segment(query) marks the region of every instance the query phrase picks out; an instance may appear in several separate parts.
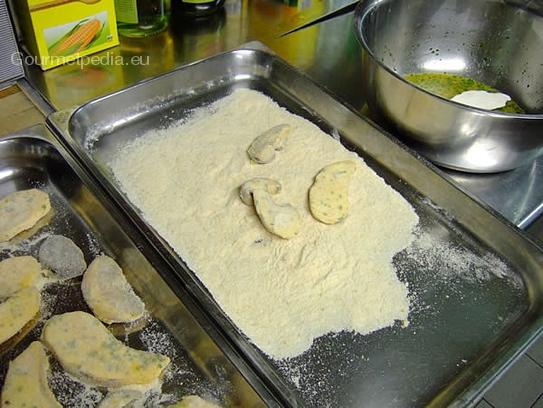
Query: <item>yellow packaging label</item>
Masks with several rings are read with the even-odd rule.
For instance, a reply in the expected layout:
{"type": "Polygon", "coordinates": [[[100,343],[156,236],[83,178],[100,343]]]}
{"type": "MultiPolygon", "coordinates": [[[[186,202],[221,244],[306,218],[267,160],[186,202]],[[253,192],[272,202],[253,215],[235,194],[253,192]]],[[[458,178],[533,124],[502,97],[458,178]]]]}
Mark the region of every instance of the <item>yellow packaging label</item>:
{"type": "MultiPolygon", "coordinates": [[[[34,62],[44,69],[48,69],[74,60],[80,57],[106,49],[119,44],[116,22],[114,0],[94,0],[82,1],[50,0],[28,0],[24,11],[19,9],[18,18],[22,17],[30,20],[30,24],[23,24],[23,27],[32,27],[32,33],[26,33],[28,51],[35,60],[34,62]]],[[[20,8],[24,2],[16,2],[20,8]]]]}

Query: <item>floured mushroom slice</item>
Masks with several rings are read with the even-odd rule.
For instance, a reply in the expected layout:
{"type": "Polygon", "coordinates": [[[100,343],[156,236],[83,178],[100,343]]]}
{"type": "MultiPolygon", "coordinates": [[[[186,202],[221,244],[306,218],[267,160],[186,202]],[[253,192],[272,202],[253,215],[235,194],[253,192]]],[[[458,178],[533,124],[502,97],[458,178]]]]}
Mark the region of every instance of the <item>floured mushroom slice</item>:
{"type": "Polygon", "coordinates": [[[240,198],[244,204],[250,206],[254,206],[253,198],[253,194],[254,190],[258,189],[262,190],[266,192],[270,195],[276,195],[280,193],[282,188],[281,183],[275,180],[267,178],[254,178],[247,181],[241,186],[240,191],[240,198]]]}
{"type": "Polygon", "coordinates": [[[65,371],[82,381],[94,386],[115,387],[148,384],[157,380],[170,363],[170,358],[164,355],[130,348],[114,337],[100,321],[90,314],[79,311],[52,316],[45,324],[42,333],[42,341],[54,355],[65,371]]]}
{"type": "Polygon", "coordinates": [[[20,291],[33,285],[41,272],[41,267],[37,260],[31,256],[15,256],[17,257],[6,258],[0,262],[0,299],[8,297],[19,291],[20,291]]]}
{"type": "Polygon", "coordinates": [[[132,407],[134,403],[143,397],[143,393],[137,390],[125,389],[111,390],[104,399],[99,402],[98,408],[111,408],[132,407]]]}
{"type": "Polygon", "coordinates": [[[247,152],[250,158],[257,163],[264,164],[271,162],[275,157],[275,151],[283,150],[286,145],[287,140],[290,135],[291,126],[287,124],[281,124],[276,126],[275,126],[256,137],[247,150],[247,152]]]}
{"type": "Polygon", "coordinates": [[[173,405],[168,406],[168,408],[219,408],[220,406],[210,402],[199,396],[195,395],[191,395],[183,397],[181,401],[173,405]]]}
{"type": "Polygon", "coordinates": [[[16,293],[0,304],[0,345],[15,335],[22,329],[38,314],[40,305],[41,296],[38,290],[32,286],[16,293]]]}
{"type": "Polygon", "coordinates": [[[50,200],[48,194],[41,190],[37,189],[29,189],[15,192],[0,200],[0,242],[8,241],[20,233],[31,228],[51,210],[50,200]]]}
{"type": "Polygon", "coordinates": [[[95,315],[101,320],[106,323],[125,323],[132,322],[142,317],[145,311],[145,305],[141,299],[137,296],[128,282],[120,266],[111,258],[107,256],[100,256],[93,261],[84,273],[81,287],[84,299],[95,315]]]}
{"type": "Polygon", "coordinates": [[[60,278],[69,279],[83,274],[87,266],[82,250],[69,238],[61,235],[51,235],[43,242],[39,249],[38,258],[42,265],[56,273],[60,278]]]}
{"type": "Polygon", "coordinates": [[[295,208],[288,204],[282,205],[277,205],[270,196],[277,194],[281,189],[280,183],[272,179],[260,178],[256,178],[247,181],[240,187],[240,197],[245,204],[250,205],[254,205],[256,212],[263,226],[270,232],[284,239],[289,239],[297,236],[300,230],[300,217],[295,208]]]}
{"type": "Polygon", "coordinates": [[[45,351],[42,345],[39,341],[34,341],[17,357],[9,363],[9,367],[2,390],[1,401],[1,407],[29,407],[52,408],[62,408],[62,406],[57,400],[49,387],[48,380],[49,362],[45,351]]]}
{"type": "Polygon", "coordinates": [[[353,161],[339,161],[326,166],[316,175],[315,180],[309,191],[309,204],[310,210],[314,218],[326,224],[334,224],[344,220],[349,215],[349,188],[351,177],[356,169],[356,163],[353,161]]]}

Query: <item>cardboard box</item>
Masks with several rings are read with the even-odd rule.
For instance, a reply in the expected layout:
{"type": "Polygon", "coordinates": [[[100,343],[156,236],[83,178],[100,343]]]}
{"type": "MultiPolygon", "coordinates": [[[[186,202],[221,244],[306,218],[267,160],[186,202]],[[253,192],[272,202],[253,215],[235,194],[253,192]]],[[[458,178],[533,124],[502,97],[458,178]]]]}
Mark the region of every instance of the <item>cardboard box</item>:
{"type": "Polygon", "coordinates": [[[44,70],[73,61],[79,58],[111,47],[119,44],[116,22],[114,0],[11,0],[10,5],[16,20],[16,27],[22,47],[28,55],[24,56],[26,64],[32,63],[38,65],[44,70]]]}

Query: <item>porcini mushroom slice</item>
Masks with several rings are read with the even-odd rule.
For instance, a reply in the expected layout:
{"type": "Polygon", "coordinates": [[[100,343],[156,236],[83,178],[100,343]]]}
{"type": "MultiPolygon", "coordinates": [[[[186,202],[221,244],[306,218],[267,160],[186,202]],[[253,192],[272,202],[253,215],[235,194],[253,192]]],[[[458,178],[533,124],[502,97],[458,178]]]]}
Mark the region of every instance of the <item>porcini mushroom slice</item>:
{"type": "Polygon", "coordinates": [[[138,390],[126,389],[119,389],[110,391],[105,398],[101,400],[97,408],[109,408],[130,407],[134,406],[136,401],[143,397],[143,393],[138,390]]]}
{"type": "Polygon", "coordinates": [[[51,207],[48,194],[38,189],[29,189],[15,192],[0,200],[0,242],[8,241],[20,233],[31,228],[50,211],[51,207]]]}
{"type": "Polygon", "coordinates": [[[22,329],[38,314],[41,300],[41,296],[38,290],[34,287],[29,287],[16,293],[0,304],[0,345],[18,333],[22,329]]]}
{"type": "Polygon", "coordinates": [[[62,235],[50,235],[41,245],[38,254],[38,259],[43,266],[51,270],[59,277],[65,279],[70,279],[83,274],[87,267],[84,255],[81,249],[69,238],[62,235]]]}
{"type": "Polygon", "coordinates": [[[351,177],[356,169],[356,163],[353,161],[339,161],[326,166],[316,175],[315,180],[309,191],[309,205],[311,213],[315,219],[326,224],[334,224],[344,220],[348,216],[349,210],[349,188],[351,177]]]}
{"type": "Polygon", "coordinates": [[[119,387],[128,385],[147,384],[157,380],[170,363],[170,359],[164,355],[135,349],[127,346],[115,338],[100,321],[90,314],[82,311],[76,311],[53,316],[45,324],[42,333],[42,341],[54,355],[66,372],[80,380],[96,386],[119,387]]]}
{"type": "Polygon", "coordinates": [[[295,237],[300,232],[300,218],[296,209],[289,204],[281,205],[276,204],[268,193],[262,190],[254,190],[253,195],[254,207],[264,227],[270,232],[282,238],[287,239],[295,237]]]}
{"type": "Polygon", "coordinates": [[[282,150],[285,146],[291,130],[291,126],[287,124],[281,124],[276,126],[275,126],[256,137],[247,150],[249,157],[257,163],[264,164],[271,162],[275,157],[275,151],[282,150]]]}
{"type": "Polygon", "coordinates": [[[183,397],[181,401],[173,405],[166,406],[166,408],[218,408],[220,406],[208,401],[197,395],[189,395],[183,397]]]}
{"type": "Polygon", "coordinates": [[[62,405],[57,401],[48,384],[47,373],[50,367],[48,359],[42,344],[38,341],[34,341],[17,357],[10,362],[3,387],[0,406],[5,407],[32,407],[55,408],[62,408],[62,405]]]}
{"type": "Polygon", "coordinates": [[[268,192],[269,194],[274,195],[278,194],[282,188],[281,184],[277,181],[272,179],[266,178],[254,178],[247,181],[241,186],[240,191],[240,197],[243,202],[251,207],[253,204],[253,191],[258,190],[263,190],[268,192]]]}
{"type": "Polygon", "coordinates": [[[16,257],[6,258],[0,262],[0,299],[9,297],[17,292],[26,288],[34,284],[41,271],[41,266],[35,258],[31,256],[14,256],[16,257]]]}
{"type": "Polygon", "coordinates": [[[115,260],[108,256],[102,255],[93,260],[83,275],[83,279],[81,285],[82,294],[86,302],[96,316],[105,323],[126,323],[135,321],[143,316],[145,309],[145,305],[133,289],[125,277],[122,269],[115,260]]]}
{"type": "Polygon", "coordinates": [[[271,195],[279,192],[281,188],[280,183],[274,180],[262,178],[264,179],[253,179],[248,181],[243,184],[240,190],[240,196],[243,202],[249,205],[254,205],[257,214],[264,227],[270,232],[282,238],[289,239],[294,237],[299,233],[300,227],[300,218],[298,213],[295,208],[288,204],[282,205],[276,204],[272,199],[271,195]]]}

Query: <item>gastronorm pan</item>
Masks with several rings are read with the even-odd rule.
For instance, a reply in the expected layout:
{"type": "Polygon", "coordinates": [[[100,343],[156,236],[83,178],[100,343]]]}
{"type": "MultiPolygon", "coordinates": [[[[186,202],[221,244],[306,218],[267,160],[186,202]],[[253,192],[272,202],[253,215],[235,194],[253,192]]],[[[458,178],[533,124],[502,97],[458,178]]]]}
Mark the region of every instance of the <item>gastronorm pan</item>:
{"type": "Polygon", "coordinates": [[[198,62],[92,101],[77,108],[54,113],[47,120],[61,141],[96,178],[119,207],[172,267],[210,317],[222,327],[231,345],[238,350],[255,372],[291,406],[361,406],[368,407],[469,405],[477,401],[492,382],[527,346],[541,330],[543,309],[543,254],[540,248],[500,215],[462,190],[438,169],[347,106],[268,50],[257,47],[247,46],[198,62]],[[412,302],[408,327],[390,327],[364,336],[346,332],[331,334],[318,338],[307,352],[297,357],[283,360],[272,360],[246,340],[199,280],[196,271],[191,271],[152,227],[144,222],[138,211],[123,194],[106,165],[119,146],[149,130],[165,127],[183,118],[193,109],[210,103],[239,87],[255,89],[269,96],[292,113],[305,117],[355,151],[382,177],[411,203],[420,218],[420,234],[414,245],[396,256],[394,262],[400,279],[408,283],[412,302]]]}
{"type": "MultiPolygon", "coordinates": [[[[0,259],[15,255],[36,255],[40,244],[48,234],[61,234],[71,239],[83,250],[87,264],[99,254],[107,254],[117,261],[131,285],[144,302],[150,317],[129,330],[123,325],[111,325],[110,330],[132,347],[151,350],[171,356],[171,367],[165,376],[161,392],[149,397],[144,406],[164,406],[179,401],[183,395],[196,394],[224,405],[257,407],[275,404],[274,399],[260,383],[258,378],[252,379],[253,387],[231,360],[235,355],[227,356],[225,346],[218,347],[214,341],[221,341],[219,337],[211,338],[212,329],[179,284],[161,275],[168,268],[150,255],[145,253],[145,244],[137,240],[137,235],[129,236],[130,226],[104,201],[101,193],[43,125],[38,125],[0,139],[0,193],[2,197],[15,191],[31,188],[40,188],[49,194],[53,214],[39,230],[23,233],[6,243],[0,244],[0,259]]],[[[82,297],[79,277],[65,282],[45,285],[41,305],[46,304],[41,320],[51,315],[77,310],[89,311],[82,297]]],[[[58,365],[52,363],[52,389],[63,406],[96,406],[105,390],[84,385],[63,374],[58,365]]],[[[25,349],[32,341],[38,339],[44,324],[40,321],[32,330],[16,342],[11,340],[3,344],[0,350],[0,384],[3,384],[9,362],[25,349]]],[[[253,374],[247,369],[249,377],[253,374]]]]}

